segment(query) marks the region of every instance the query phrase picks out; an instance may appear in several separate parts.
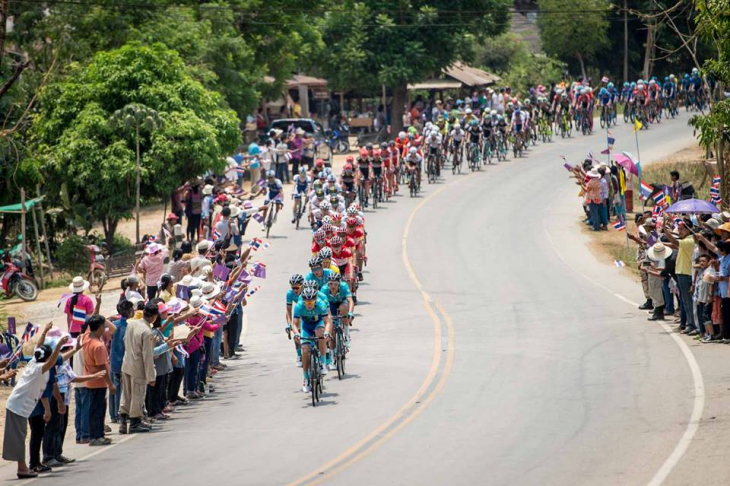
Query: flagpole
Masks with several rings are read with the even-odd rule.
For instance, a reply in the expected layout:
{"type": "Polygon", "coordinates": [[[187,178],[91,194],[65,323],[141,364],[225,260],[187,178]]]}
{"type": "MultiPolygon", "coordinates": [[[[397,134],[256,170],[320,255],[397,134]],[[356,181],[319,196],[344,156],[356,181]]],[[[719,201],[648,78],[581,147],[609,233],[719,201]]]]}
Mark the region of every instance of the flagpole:
{"type": "MultiPolygon", "coordinates": [[[[639,128],[637,130],[637,121],[635,121],[634,130],[635,139],[637,154],[637,162],[641,168],[640,159],[640,155],[638,135],[638,131],[640,130],[641,124],[638,125],[639,128]]],[[[643,180],[643,171],[639,169],[639,175],[640,187],[643,180]]],[[[640,197],[642,204],[642,214],[645,209],[644,199],[640,197]]]]}

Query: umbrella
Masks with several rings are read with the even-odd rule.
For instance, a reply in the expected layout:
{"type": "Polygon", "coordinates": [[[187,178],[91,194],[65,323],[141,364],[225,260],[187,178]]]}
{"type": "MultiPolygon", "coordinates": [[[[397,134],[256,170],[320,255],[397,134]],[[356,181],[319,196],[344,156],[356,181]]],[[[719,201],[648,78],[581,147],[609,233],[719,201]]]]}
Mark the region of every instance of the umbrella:
{"type": "Polygon", "coordinates": [[[615,161],[621,166],[623,167],[631,173],[637,176],[639,175],[639,171],[636,165],[630,156],[626,153],[619,154],[615,153],[611,155],[615,161]]]}
{"type": "Polygon", "coordinates": [[[668,213],[682,213],[705,214],[711,214],[721,212],[718,208],[709,202],[701,199],[687,199],[675,203],[664,211],[668,213]]]}

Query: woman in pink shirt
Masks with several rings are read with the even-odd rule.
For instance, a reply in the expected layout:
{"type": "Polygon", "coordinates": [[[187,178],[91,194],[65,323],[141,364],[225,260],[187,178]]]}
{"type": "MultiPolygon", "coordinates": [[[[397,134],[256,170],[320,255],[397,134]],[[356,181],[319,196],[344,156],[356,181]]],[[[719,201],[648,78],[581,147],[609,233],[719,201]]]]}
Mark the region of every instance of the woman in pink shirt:
{"type": "Polygon", "coordinates": [[[164,271],[165,261],[167,254],[167,249],[156,243],[150,243],[145,250],[146,255],[137,266],[137,272],[143,274],[146,287],[147,300],[151,300],[156,296],[158,288],[158,283],[164,271]]]}
{"type": "Polygon", "coordinates": [[[74,294],[66,300],[64,311],[67,317],[68,330],[72,337],[77,338],[81,331],[81,327],[85,322],[88,317],[98,312],[98,305],[100,302],[100,296],[97,296],[97,305],[95,306],[91,298],[83,293],[90,287],[89,282],[80,276],[76,276],[68,288],[74,294]]]}

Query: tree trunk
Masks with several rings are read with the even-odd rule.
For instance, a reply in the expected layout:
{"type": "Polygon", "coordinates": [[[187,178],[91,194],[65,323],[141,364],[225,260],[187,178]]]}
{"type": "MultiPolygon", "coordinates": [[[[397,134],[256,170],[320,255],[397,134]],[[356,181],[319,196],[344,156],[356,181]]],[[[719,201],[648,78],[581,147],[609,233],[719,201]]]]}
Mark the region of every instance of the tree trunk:
{"type": "Polygon", "coordinates": [[[140,149],[139,134],[139,126],[137,126],[136,131],[136,203],[135,208],[136,230],[136,243],[139,244],[140,242],[140,196],[141,174],[140,149]]]}
{"type": "Polygon", "coordinates": [[[399,84],[392,87],[393,93],[391,108],[391,128],[392,126],[391,134],[396,134],[403,130],[403,117],[406,108],[405,106],[407,98],[407,82],[404,81],[399,84]]]}
{"type": "Polygon", "coordinates": [[[727,207],[726,199],[728,196],[727,186],[724,167],[725,155],[725,145],[721,136],[718,140],[716,150],[716,155],[718,174],[721,178],[720,191],[720,196],[722,200],[721,206],[727,207]]]}
{"type": "Polygon", "coordinates": [[[629,80],[628,63],[629,52],[628,51],[628,17],[627,0],[624,0],[623,4],[624,12],[624,48],[623,71],[623,81],[626,82],[629,80]]]}
{"type": "Polygon", "coordinates": [[[575,53],[576,57],[579,62],[581,70],[581,74],[584,81],[587,78],[584,61],[582,56],[579,51],[575,53]]]}
{"type": "Polygon", "coordinates": [[[655,31],[656,27],[654,23],[647,24],[647,39],[645,47],[645,54],[643,72],[643,77],[646,81],[650,77],[650,73],[652,68],[654,52],[655,40],[655,31]]]}
{"type": "Polygon", "coordinates": [[[112,255],[114,250],[113,246],[114,242],[114,238],[118,225],[119,219],[113,218],[107,216],[102,219],[102,222],[108,254],[112,255]]]}
{"type": "Polygon", "coordinates": [[[2,63],[4,56],[7,31],[7,20],[8,16],[10,0],[0,0],[0,68],[2,67],[2,63]]]}

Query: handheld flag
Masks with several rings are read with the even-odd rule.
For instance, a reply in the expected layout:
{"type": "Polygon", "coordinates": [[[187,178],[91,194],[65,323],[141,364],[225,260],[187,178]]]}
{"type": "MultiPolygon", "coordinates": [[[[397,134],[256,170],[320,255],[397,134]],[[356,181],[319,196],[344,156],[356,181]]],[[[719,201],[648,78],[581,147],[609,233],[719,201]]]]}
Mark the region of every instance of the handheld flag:
{"type": "Polygon", "coordinates": [[[600,153],[604,155],[606,155],[610,154],[610,149],[607,148],[607,149],[602,150],[600,153]]]}
{"type": "Polygon", "coordinates": [[[185,349],[182,344],[178,344],[175,348],[175,350],[179,352],[183,357],[189,357],[189,355],[187,351],[185,349]]]}
{"type": "Polygon", "coordinates": [[[252,289],[251,289],[247,292],[246,296],[249,297],[253,296],[253,295],[261,288],[257,286],[252,289]]]}
{"type": "Polygon", "coordinates": [[[612,225],[614,229],[618,231],[622,231],[626,229],[626,224],[621,220],[618,221],[612,225]]]}
{"type": "Polygon", "coordinates": [[[640,122],[638,118],[636,118],[634,122],[634,128],[633,133],[636,133],[641,130],[643,126],[641,122],[640,122]]]}
{"type": "Polygon", "coordinates": [[[163,232],[167,240],[172,240],[173,238],[173,236],[168,229],[163,226],[162,229],[163,232]]]}
{"type": "Polygon", "coordinates": [[[252,216],[252,218],[256,221],[261,224],[264,222],[264,216],[259,213],[254,213],[252,216]]]}
{"type": "Polygon", "coordinates": [[[715,186],[719,186],[721,183],[721,178],[719,175],[715,175],[713,178],[712,185],[715,186]]]}
{"type": "Polygon", "coordinates": [[[219,263],[213,268],[212,275],[219,280],[224,281],[227,279],[230,273],[230,269],[225,265],[219,263]]]}
{"type": "Polygon", "coordinates": [[[59,300],[57,306],[57,308],[60,308],[63,303],[64,305],[66,301],[74,295],[72,294],[63,294],[59,300]]]}
{"type": "Polygon", "coordinates": [[[657,206],[662,206],[667,203],[666,202],[665,195],[663,192],[660,192],[655,195],[652,198],[654,202],[657,206]]]}
{"type": "Polygon", "coordinates": [[[642,180],[640,183],[640,193],[643,199],[648,199],[654,191],[654,187],[650,185],[642,180]]]}
{"type": "Polygon", "coordinates": [[[253,266],[252,269],[252,275],[259,278],[265,279],[266,277],[266,268],[265,264],[256,262],[253,266]]]}
{"type": "Polygon", "coordinates": [[[623,261],[619,260],[614,260],[614,263],[617,267],[621,268],[625,267],[625,263],[623,261]]]}
{"type": "Polygon", "coordinates": [[[615,141],[615,139],[612,135],[610,131],[608,133],[607,140],[607,144],[610,146],[614,145],[615,141]]]}

